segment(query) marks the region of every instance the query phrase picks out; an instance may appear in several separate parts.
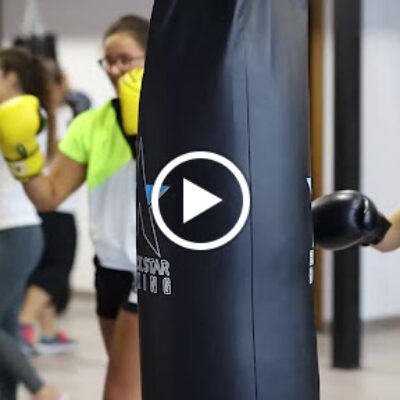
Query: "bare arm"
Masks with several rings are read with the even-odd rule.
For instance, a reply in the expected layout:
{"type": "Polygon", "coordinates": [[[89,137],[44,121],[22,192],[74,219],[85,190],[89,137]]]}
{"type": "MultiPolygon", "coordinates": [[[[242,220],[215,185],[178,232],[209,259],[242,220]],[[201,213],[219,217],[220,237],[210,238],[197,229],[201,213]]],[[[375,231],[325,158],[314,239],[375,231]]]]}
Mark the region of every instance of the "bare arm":
{"type": "Polygon", "coordinates": [[[392,224],[391,228],[389,230],[382,241],[377,245],[373,247],[382,252],[387,252],[392,251],[400,247],[400,210],[393,215],[389,219],[392,224]]]}
{"type": "Polygon", "coordinates": [[[54,209],[60,204],[81,185],[85,181],[86,173],[86,166],[77,162],[58,152],[50,166],[50,173],[47,175],[41,175],[33,178],[23,185],[27,195],[39,211],[49,211],[54,209]]]}

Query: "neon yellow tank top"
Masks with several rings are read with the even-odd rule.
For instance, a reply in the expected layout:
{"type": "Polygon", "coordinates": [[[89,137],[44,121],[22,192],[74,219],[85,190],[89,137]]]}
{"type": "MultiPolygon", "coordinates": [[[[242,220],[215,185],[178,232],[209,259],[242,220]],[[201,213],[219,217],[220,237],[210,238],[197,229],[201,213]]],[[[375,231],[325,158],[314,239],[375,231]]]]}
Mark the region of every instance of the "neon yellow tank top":
{"type": "Polygon", "coordinates": [[[80,115],[72,122],[66,135],[59,145],[60,150],[63,154],[79,163],[84,164],[87,169],[86,179],[89,190],[90,224],[91,237],[98,257],[102,265],[111,269],[134,271],[136,263],[136,166],[132,151],[119,125],[116,111],[111,100],[99,109],[87,111],[80,115]]]}

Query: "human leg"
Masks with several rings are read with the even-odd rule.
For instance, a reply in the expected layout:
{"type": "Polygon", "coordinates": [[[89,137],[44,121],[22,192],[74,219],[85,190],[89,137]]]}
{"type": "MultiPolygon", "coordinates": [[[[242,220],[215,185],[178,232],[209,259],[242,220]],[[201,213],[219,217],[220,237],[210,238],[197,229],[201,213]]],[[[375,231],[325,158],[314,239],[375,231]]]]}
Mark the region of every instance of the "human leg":
{"type": "Polygon", "coordinates": [[[112,342],[104,395],[104,400],[141,400],[140,374],[139,343],[138,314],[122,309],[119,314],[116,323],[112,342]]]}
{"type": "Polygon", "coordinates": [[[6,230],[0,232],[0,258],[1,262],[0,279],[0,292],[2,296],[0,307],[0,366],[2,386],[0,393],[4,393],[3,397],[12,399],[15,397],[17,382],[23,382],[31,393],[36,392],[44,385],[26,358],[19,350],[19,332],[18,313],[25,285],[30,272],[39,258],[42,248],[42,237],[39,227],[32,227],[6,230]]]}
{"type": "Polygon", "coordinates": [[[63,332],[59,330],[57,313],[55,307],[51,305],[47,305],[43,310],[39,318],[39,321],[41,333],[41,337],[37,342],[35,348],[40,355],[45,355],[64,354],[74,352],[77,347],[77,342],[69,337],[63,332]]]}
{"type": "Polygon", "coordinates": [[[33,395],[46,390],[50,395],[41,399],[58,399],[52,395],[58,393],[46,385],[40,378],[27,359],[19,350],[19,326],[18,315],[24,289],[29,275],[39,259],[43,244],[41,231],[40,227],[34,226],[0,231],[0,258],[1,262],[0,277],[0,291],[1,295],[0,308],[0,380],[2,384],[0,391],[0,398],[11,400],[15,399],[16,384],[22,382],[33,395]]]}
{"type": "Polygon", "coordinates": [[[31,285],[27,289],[20,314],[20,322],[23,324],[33,325],[38,319],[42,312],[43,308],[47,306],[51,299],[48,293],[39,286],[31,285]]]}
{"type": "Polygon", "coordinates": [[[97,258],[95,260],[96,268],[95,283],[96,289],[97,313],[104,344],[108,355],[110,356],[111,345],[115,327],[115,322],[117,318],[119,310],[125,301],[132,285],[133,275],[127,271],[119,271],[103,267],[97,258]]]}

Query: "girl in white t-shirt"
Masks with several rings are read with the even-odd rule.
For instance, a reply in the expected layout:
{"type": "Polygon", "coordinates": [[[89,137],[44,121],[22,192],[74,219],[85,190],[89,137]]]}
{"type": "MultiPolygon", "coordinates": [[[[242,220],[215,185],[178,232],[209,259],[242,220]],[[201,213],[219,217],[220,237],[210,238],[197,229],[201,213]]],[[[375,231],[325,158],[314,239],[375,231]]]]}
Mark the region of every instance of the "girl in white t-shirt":
{"type": "MultiPolygon", "coordinates": [[[[25,194],[20,184],[14,180],[5,162],[1,156],[0,161],[0,399],[15,400],[17,383],[23,383],[31,393],[34,400],[61,400],[62,396],[54,389],[44,383],[25,357],[20,351],[19,342],[19,323],[18,319],[19,309],[28,278],[39,259],[43,248],[43,240],[40,220],[34,207],[25,194]]],[[[49,131],[52,132],[52,123],[51,100],[48,94],[48,79],[45,68],[38,58],[23,50],[13,48],[0,51],[0,108],[4,102],[22,94],[32,94],[41,100],[41,106],[47,110],[49,117],[49,131]]],[[[0,133],[3,128],[0,123],[0,133]]],[[[49,141],[51,147],[51,133],[49,141]]]]}

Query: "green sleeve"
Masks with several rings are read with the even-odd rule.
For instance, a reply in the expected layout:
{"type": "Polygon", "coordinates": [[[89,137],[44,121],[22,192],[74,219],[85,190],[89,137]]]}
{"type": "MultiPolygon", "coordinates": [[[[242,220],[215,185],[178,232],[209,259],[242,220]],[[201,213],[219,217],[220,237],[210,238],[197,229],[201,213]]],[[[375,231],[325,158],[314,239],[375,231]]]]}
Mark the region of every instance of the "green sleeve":
{"type": "Polygon", "coordinates": [[[92,128],[91,124],[93,113],[93,109],[83,113],[73,120],[65,136],[59,144],[59,150],[68,157],[82,164],[87,164],[89,157],[89,144],[92,128]]]}

